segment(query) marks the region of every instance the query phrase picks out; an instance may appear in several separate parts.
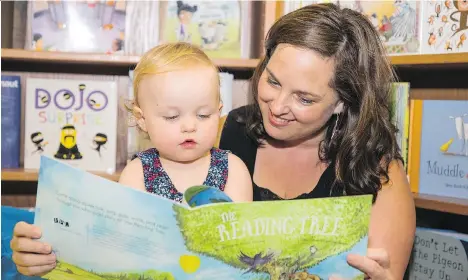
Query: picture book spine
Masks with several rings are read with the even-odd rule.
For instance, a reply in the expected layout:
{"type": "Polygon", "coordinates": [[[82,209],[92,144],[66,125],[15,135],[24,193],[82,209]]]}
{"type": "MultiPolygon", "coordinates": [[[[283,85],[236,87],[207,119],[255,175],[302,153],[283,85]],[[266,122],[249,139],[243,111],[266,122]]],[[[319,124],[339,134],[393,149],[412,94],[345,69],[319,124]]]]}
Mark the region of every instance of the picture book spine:
{"type": "Polygon", "coordinates": [[[21,118],[21,92],[20,77],[16,76],[2,75],[1,83],[2,85],[1,102],[1,168],[19,168],[20,152],[20,140],[21,118]]]}
{"type": "Polygon", "coordinates": [[[411,190],[414,194],[419,192],[419,178],[421,146],[422,120],[423,100],[412,100],[411,103],[410,136],[410,142],[409,146],[411,147],[409,154],[409,158],[408,171],[411,190]]]}
{"type": "Polygon", "coordinates": [[[403,126],[402,138],[403,136],[402,142],[403,140],[402,147],[402,153],[406,171],[408,171],[408,167],[409,147],[409,141],[410,119],[410,104],[409,93],[410,87],[408,83],[408,85],[405,92],[402,111],[403,110],[403,126]]]}

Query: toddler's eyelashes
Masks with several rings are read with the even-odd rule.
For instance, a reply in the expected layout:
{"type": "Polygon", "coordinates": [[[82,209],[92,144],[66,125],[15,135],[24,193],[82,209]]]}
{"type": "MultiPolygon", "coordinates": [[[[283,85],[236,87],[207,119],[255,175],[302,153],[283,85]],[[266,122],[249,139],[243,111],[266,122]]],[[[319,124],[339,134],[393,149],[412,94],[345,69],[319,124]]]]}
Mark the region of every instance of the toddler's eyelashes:
{"type": "Polygon", "coordinates": [[[168,117],[164,116],[164,119],[169,120],[174,120],[179,116],[170,116],[168,117]]]}

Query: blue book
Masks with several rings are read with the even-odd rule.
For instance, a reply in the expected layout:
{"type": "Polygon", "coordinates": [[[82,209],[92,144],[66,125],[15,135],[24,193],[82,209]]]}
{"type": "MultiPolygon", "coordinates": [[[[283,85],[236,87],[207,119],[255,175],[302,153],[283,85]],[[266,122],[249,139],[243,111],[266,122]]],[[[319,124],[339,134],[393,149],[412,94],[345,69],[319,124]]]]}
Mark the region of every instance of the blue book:
{"type": "Polygon", "coordinates": [[[10,247],[10,242],[12,238],[15,225],[19,222],[22,221],[32,224],[34,221],[34,212],[30,210],[23,209],[7,206],[1,206],[1,274],[0,279],[21,280],[39,280],[43,278],[39,277],[32,277],[23,275],[19,273],[17,269],[15,264],[12,259],[12,251],[10,247]]]}
{"type": "Polygon", "coordinates": [[[468,198],[468,100],[414,100],[412,109],[413,113],[412,136],[412,143],[411,147],[412,161],[410,168],[410,180],[412,191],[425,194],[443,196],[463,198],[468,198]]]}
{"type": "Polygon", "coordinates": [[[1,168],[19,168],[20,150],[21,107],[21,92],[20,77],[16,76],[2,75],[1,80],[2,89],[1,90],[1,168]]]}

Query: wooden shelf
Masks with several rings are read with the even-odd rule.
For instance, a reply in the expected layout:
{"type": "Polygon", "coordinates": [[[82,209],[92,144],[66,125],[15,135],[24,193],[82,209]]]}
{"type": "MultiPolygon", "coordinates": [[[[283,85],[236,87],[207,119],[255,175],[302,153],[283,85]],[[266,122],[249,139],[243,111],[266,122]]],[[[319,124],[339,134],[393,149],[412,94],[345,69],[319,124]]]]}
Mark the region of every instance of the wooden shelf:
{"type": "MultiPolygon", "coordinates": [[[[136,65],[141,57],[137,56],[113,55],[86,53],[54,52],[43,52],[19,49],[3,49],[1,51],[1,59],[6,61],[25,62],[33,62],[57,64],[87,65],[114,66],[124,66],[131,67],[136,65]]],[[[258,63],[258,59],[213,59],[218,67],[238,70],[243,69],[252,69],[256,67],[258,63]]]]}
{"type": "Polygon", "coordinates": [[[438,211],[468,216],[468,199],[464,199],[448,197],[444,197],[432,195],[418,194],[413,194],[415,202],[416,208],[421,208],[438,211]]]}
{"type": "MultiPolygon", "coordinates": [[[[36,170],[29,170],[21,168],[19,169],[2,169],[1,174],[1,180],[4,181],[28,181],[33,182],[38,180],[38,171],[36,170]]],[[[114,181],[118,181],[120,176],[120,172],[121,172],[123,168],[119,168],[115,173],[111,174],[95,172],[90,172],[92,173],[110,180],[114,181]]]]}
{"type": "Polygon", "coordinates": [[[396,66],[413,65],[429,65],[452,64],[468,64],[468,53],[452,53],[450,54],[435,54],[413,55],[391,56],[390,57],[391,64],[396,66]]]}
{"type": "MultiPolygon", "coordinates": [[[[19,49],[8,49],[2,48],[1,55],[2,60],[17,61],[23,61],[49,63],[74,64],[91,65],[95,64],[113,66],[133,66],[137,64],[140,58],[139,56],[116,55],[112,55],[89,53],[50,52],[42,52],[19,49]]],[[[468,64],[468,53],[452,53],[450,54],[436,54],[389,56],[391,63],[396,66],[413,65],[455,64],[468,64]]],[[[253,69],[258,65],[259,59],[213,59],[219,67],[234,69],[253,69]]]]}

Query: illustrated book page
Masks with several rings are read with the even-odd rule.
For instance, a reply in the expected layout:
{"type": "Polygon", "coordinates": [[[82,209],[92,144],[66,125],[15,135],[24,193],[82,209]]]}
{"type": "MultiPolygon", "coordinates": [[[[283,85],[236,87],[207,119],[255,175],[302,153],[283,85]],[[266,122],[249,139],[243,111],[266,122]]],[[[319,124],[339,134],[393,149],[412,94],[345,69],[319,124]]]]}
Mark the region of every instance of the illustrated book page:
{"type": "Polygon", "coordinates": [[[43,155],[39,173],[35,223],[43,232],[42,241],[50,243],[59,261],[56,268],[43,278],[48,279],[277,279],[304,279],[304,275],[312,279],[327,279],[333,274],[349,279],[363,279],[363,274],[347,264],[345,256],[351,252],[364,255],[367,250],[368,230],[372,201],[371,195],[287,201],[277,201],[242,203],[225,202],[231,199],[199,186],[195,186],[186,192],[185,198],[192,206],[203,205],[191,208],[188,203],[180,204],[158,196],[123,186],[43,155]],[[210,195],[199,195],[208,191],[210,195]]]}

